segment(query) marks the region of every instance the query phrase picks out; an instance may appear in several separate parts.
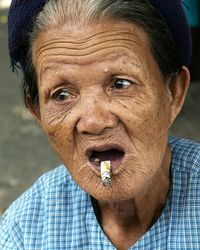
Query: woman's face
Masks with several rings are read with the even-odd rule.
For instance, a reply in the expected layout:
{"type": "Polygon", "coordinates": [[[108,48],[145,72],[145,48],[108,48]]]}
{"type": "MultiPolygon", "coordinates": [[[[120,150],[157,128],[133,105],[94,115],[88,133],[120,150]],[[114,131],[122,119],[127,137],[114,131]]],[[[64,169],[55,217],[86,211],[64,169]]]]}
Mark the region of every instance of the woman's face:
{"type": "Polygon", "coordinates": [[[68,169],[74,180],[87,192],[99,200],[117,201],[131,198],[139,194],[143,189],[153,178],[160,169],[165,168],[166,160],[168,156],[167,145],[168,130],[171,122],[171,99],[167,84],[163,79],[158,67],[151,53],[147,37],[143,31],[136,26],[125,23],[109,23],[98,25],[93,25],[85,27],[65,26],[55,28],[40,34],[33,46],[33,58],[38,78],[39,102],[39,112],[38,119],[51,144],[68,169]],[[100,175],[99,161],[110,160],[112,168],[111,173],[112,182],[109,188],[103,186],[100,175]]]}

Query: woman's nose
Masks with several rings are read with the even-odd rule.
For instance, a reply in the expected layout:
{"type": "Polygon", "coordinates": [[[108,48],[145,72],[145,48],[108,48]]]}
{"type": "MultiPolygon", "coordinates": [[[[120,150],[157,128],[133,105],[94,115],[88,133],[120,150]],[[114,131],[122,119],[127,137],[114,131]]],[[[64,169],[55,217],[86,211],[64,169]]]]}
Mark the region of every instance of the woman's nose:
{"type": "Polygon", "coordinates": [[[116,127],[118,123],[118,119],[116,115],[109,111],[108,107],[105,102],[101,104],[95,100],[94,102],[90,103],[90,105],[86,108],[85,108],[84,112],[79,120],[77,124],[77,130],[79,133],[83,133],[99,135],[107,128],[112,128],[116,127]]]}

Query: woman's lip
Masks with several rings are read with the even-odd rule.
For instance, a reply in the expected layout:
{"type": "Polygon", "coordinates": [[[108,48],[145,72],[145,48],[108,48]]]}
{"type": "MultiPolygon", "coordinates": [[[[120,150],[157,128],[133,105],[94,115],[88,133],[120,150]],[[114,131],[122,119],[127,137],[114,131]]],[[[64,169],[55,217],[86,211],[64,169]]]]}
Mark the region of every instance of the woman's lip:
{"type": "Polygon", "coordinates": [[[124,153],[122,157],[121,155],[121,160],[120,158],[113,162],[112,162],[111,166],[111,170],[114,171],[116,171],[122,163],[125,157],[125,152],[124,148],[120,145],[116,144],[105,144],[103,145],[96,145],[87,149],[86,150],[86,156],[90,165],[94,168],[99,172],[100,170],[100,162],[96,162],[91,160],[92,152],[95,151],[99,152],[106,151],[113,149],[115,149],[124,153]]]}
{"type": "Polygon", "coordinates": [[[90,159],[91,156],[93,151],[98,151],[100,152],[109,150],[114,149],[121,151],[123,151],[125,155],[125,150],[121,145],[117,144],[113,144],[115,143],[111,144],[97,145],[92,146],[87,149],[86,148],[86,152],[85,154],[88,159],[90,159]]]}

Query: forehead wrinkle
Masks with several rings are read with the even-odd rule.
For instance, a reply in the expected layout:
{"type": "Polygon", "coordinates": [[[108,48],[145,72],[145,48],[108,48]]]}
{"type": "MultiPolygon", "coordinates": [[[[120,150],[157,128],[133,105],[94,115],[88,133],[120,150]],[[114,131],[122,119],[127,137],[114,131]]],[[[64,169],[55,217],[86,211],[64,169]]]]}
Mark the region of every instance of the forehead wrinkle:
{"type": "MultiPolygon", "coordinates": [[[[132,40],[132,37],[130,38],[130,32],[114,32],[104,31],[106,32],[101,32],[97,34],[92,35],[87,38],[85,37],[80,38],[76,38],[76,42],[75,40],[69,40],[63,39],[63,36],[67,36],[67,34],[63,34],[59,37],[58,35],[56,38],[46,39],[48,40],[44,41],[44,45],[39,48],[38,51],[39,52],[43,47],[52,45],[58,41],[62,44],[62,43],[76,45],[79,47],[82,46],[88,46],[88,44],[97,44],[100,42],[98,41],[95,43],[94,40],[105,39],[107,40],[105,41],[113,40],[117,39],[118,36],[121,37],[124,35],[128,36],[129,38],[123,38],[124,40],[128,40],[128,41],[132,40]]],[[[72,39],[74,39],[73,36],[72,39]]],[[[121,39],[122,41],[122,38],[121,39]]]]}
{"type": "Polygon", "coordinates": [[[136,41],[131,41],[131,40],[127,38],[123,38],[116,39],[118,38],[114,37],[113,38],[108,40],[104,40],[104,41],[100,43],[99,41],[90,44],[86,43],[78,44],[73,42],[61,41],[59,39],[58,43],[57,41],[55,41],[52,43],[46,43],[42,46],[40,48],[37,52],[37,54],[39,54],[48,49],[55,49],[55,48],[58,49],[68,48],[66,49],[77,51],[84,50],[95,47],[96,46],[103,45],[107,43],[114,42],[116,43],[116,41],[121,42],[128,42],[126,43],[134,42],[134,44],[138,44],[137,43],[136,41]],[[57,45],[56,46],[51,46],[53,45],[57,45]],[[68,45],[67,47],[64,45],[68,45]]]}
{"type": "MultiPolygon", "coordinates": [[[[69,34],[66,32],[60,32],[60,30],[58,34],[55,38],[51,38],[51,41],[59,39],[61,39],[66,36],[71,38],[72,39],[76,39],[77,43],[88,42],[86,41],[93,40],[95,38],[99,39],[100,38],[105,38],[107,37],[121,35],[119,36],[125,35],[130,36],[131,31],[123,31],[115,30],[111,29],[113,30],[101,31],[100,31],[97,33],[87,36],[84,34],[85,35],[81,35],[81,39],[79,34],[79,36],[71,35],[69,32],[69,34]]],[[[51,31],[42,32],[41,35],[43,35],[45,40],[45,36],[50,34],[55,30],[49,30],[51,31]]]]}
{"type": "Polygon", "coordinates": [[[48,62],[56,61],[54,62],[58,63],[70,64],[83,65],[90,65],[94,63],[95,62],[100,62],[105,60],[110,62],[114,61],[118,58],[125,56],[131,57],[131,64],[137,68],[141,68],[141,64],[137,58],[136,59],[132,53],[131,54],[130,46],[120,46],[120,47],[116,45],[117,46],[112,46],[104,48],[103,47],[100,51],[98,50],[93,51],[93,52],[89,51],[86,53],[79,55],[81,54],[66,54],[64,49],[61,54],[61,51],[59,51],[59,54],[55,53],[51,53],[47,52],[46,55],[44,52],[38,59],[39,63],[41,66],[41,72],[44,73],[48,67],[49,69],[48,62]],[[116,48],[116,52],[117,51],[121,50],[121,53],[117,55],[113,51],[114,48],[116,48]],[[102,55],[102,51],[106,51],[106,54],[105,52],[103,57],[102,55]],[[70,61],[74,61],[75,59],[76,61],[75,63],[71,63],[70,61]]]}
{"type": "Polygon", "coordinates": [[[134,44],[141,47],[141,40],[146,43],[147,46],[147,39],[144,39],[145,34],[139,32],[138,31],[136,36],[135,33],[131,32],[131,30],[129,27],[128,31],[122,31],[118,29],[111,30],[101,31],[95,34],[90,35],[89,37],[85,37],[85,36],[80,38],[80,35],[76,37],[69,35],[65,32],[65,33],[58,31],[57,36],[57,37],[49,39],[49,34],[51,38],[53,34],[48,31],[40,34],[38,40],[37,38],[36,42],[34,47],[37,49],[35,50],[37,55],[48,49],[60,48],[67,47],[67,48],[75,51],[79,51],[84,50],[95,47],[95,46],[104,45],[105,42],[110,43],[114,42],[116,44],[117,40],[119,42],[125,42],[134,44]],[[68,40],[67,38],[69,37],[72,39],[68,40]]]}
{"type": "MultiPolygon", "coordinates": [[[[46,47],[44,50],[40,51],[40,53],[36,55],[35,59],[39,61],[39,60],[43,60],[46,56],[61,56],[61,57],[65,56],[67,58],[65,59],[72,57],[77,57],[94,56],[99,53],[106,51],[104,50],[116,49],[122,49],[133,55],[133,51],[132,51],[130,46],[130,42],[126,42],[126,44],[124,40],[119,43],[115,45],[111,44],[108,42],[103,42],[100,47],[99,44],[92,45],[91,47],[83,48],[85,49],[75,48],[76,49],[67,48],[64,46],[61,47],[57,46],[56,45],[56,50],[55,52],[55,48],[50,47],[46,47]],[[58,48],[58,52],[57,50],[58,48]]],[[[140,64],[139,61],[135,56],[134,58],[135,62],[134,62],[139,68],[140,64]]]]}

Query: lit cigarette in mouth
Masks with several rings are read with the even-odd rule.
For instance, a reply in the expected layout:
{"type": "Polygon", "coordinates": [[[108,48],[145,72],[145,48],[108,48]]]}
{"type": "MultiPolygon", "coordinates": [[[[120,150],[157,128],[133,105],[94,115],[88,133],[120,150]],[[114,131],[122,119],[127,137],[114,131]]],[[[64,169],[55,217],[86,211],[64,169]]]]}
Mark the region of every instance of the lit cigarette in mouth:
{"type": "Polygon", "coordinates": [[[102,161],[100,165],[101,174],[101,178],[104,186],[107,187],[109,187],[111,184],[111,162],[109,161],[102,161]]]}

